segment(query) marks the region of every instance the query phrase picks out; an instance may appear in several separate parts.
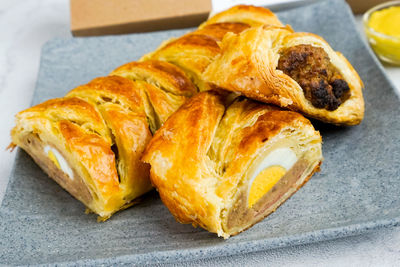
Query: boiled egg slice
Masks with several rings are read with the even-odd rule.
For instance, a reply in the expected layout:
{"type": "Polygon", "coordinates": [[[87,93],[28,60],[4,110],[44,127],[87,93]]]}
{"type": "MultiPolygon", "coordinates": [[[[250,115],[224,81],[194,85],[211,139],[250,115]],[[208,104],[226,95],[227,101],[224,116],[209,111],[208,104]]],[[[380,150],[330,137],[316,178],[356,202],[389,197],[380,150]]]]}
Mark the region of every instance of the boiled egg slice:
{"type": "Polygon", "coordinates": [[[48,145],[47,144],[44,148],[44,151],[51,161],[60,169],[65,173],[66,173],[71,180],[75,179],[74,178],[72,169],[69,166],[66,160],[65,159],[58,150],[55,149],[48,145]]]}
{"type": "Polygon", "coordinates": [[[289,148],[279,148],[270,152],[262,161],[258,166],[256,170],[253,174],[250,180],[250,185],[248,191],[248,207],[250,208],[273,187],[286,173],[295,163],[297,161],[297,157],[293,150],[289,148]]]}

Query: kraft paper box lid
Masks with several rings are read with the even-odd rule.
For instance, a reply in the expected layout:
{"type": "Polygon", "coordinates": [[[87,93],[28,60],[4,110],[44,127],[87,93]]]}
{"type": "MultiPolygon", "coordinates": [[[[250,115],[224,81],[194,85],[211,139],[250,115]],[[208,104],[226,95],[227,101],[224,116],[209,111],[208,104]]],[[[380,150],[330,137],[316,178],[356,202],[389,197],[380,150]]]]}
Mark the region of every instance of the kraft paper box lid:
{"type": "Polygon", "coordinates": [[[365,12],[372,7],[385,2],[390,1],[388,0],[345,0],[348,2],[352,9],[355,14],[360,14],[365,12]]]}
{"type": "Polygon", "coordinates": [[[87,36],[128,33],[137,32],[143,32],[176,28],[182,28],[196,26],[206,20],[211,9],[211,0],[70,0],[71,24],[71,31],[74,36],[87,36]]]}

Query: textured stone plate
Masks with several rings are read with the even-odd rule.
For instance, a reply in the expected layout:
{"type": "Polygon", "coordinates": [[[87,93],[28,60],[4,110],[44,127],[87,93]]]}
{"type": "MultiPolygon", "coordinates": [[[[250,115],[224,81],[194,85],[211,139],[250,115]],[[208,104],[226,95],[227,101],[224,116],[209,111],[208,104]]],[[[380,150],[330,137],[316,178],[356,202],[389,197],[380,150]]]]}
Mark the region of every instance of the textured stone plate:
{"type": "MultiPolygon", "coordinates": [[[[379,227],[400,224],[400,141],[400,102],[378,62],[358,35],[352,15],[343,1],[328,1],[298,9],[294,9],[279,13],[281,19],[299,31],[309,31],[321,35],[337,50],[342,51],[358,71],[365,84],[366,115],[360,126],[341,128],[320,124],[315,125],[322,132],[325,161],[322,166],[322,171],[314,176],[304,187],[273,214],[247,231],[226,241],[201,229],[177,223],[154,193],[149,194],[141,204],[117,214],[105,223],[96,223],[96,215],[84,215],[84,207],[45,175],[23,151],[19,150],[4,200],[0,209],[0,263],[13,264],[64,263],[99,264],[173,262],[242,253],[354,235],[379,227]]],[[[126,62],[138,59],[141,55],[156,48],[161,41],[173,36],[180,36],[185,30],[160,32],[111,37],[52,40],[43,47],[40,70],[33,102],[35,104],[51,98],[63,96],[67,91],[98,76],[105,75],[114,68],[126,62]]]]}

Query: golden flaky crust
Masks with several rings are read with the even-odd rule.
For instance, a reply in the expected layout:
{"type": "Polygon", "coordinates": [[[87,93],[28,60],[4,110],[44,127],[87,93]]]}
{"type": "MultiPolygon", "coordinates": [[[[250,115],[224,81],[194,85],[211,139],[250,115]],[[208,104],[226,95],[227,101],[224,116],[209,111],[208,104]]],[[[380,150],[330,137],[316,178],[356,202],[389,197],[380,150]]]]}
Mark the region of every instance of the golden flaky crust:
{"type": "Polygon", "coordinates": [[[169,63],[155,60],[148,60],[150,61],[138,62],[133,62],[122,65],[110,73],[110,75],[118,75],[135,81],[136,85],[142,88],[142,90],[147,96],[150,106],[146,108],[146,113],[151,124],[151,128],[152,132],[159,128],[172,113],[189,97],[193,95],[197,92],[197,88],[185,74],[183,71],[174,65],[169,63]]]}
{"type": "Polygon", "coordinates": [[[237,5],[225,11],[221,12],[210,18],[205,22],[200,25],[200,29],[212,24],[226,22],[237,22],[246,24],[252,27],[257,26],[266,25],[283,26],[275,14],[268,9],[263,8],[249,5],[237,5]]]}
{"type": "Polygon", "coordinates": [[[231,91],[238,92],[248,97],[267,103],[273,104],[296,111],[325,122],[341,125],[354,125],[360,123],[364,115],[364,102],[362,94],[362,83],[356,71],[342,54],[333,50],[328,43],[318,36],[310,33],[295,33],[289,25],[284,26],[270,10],[260,7],[239,5],[217,14],[202,24],[198,29],[183,36],[163,42],[157,50],[144,56],[141,60],[155,59],[169,62],[178,66],[188,75],[201,91],[211,90],[219,87],[231,91]],[[323,48],[328,55],[330,61],[338,70],[348,84],[350,89],[349,97],[335,111],[316,107],[306,98],[303,90],[297,82],[277,68],[281,52],[286,48],[298,45],[309,45],[323,48]]]}
{"type": "Polygon", "coordinates": [[[110,75],[117,75],[134,80],[145,81],[162,89],[167,92],[171,93],[175,95],[192,96],[197,90],[191,81],[187,78],[182,70],[175,66],[166,62],[159,61],[153,60],[142,62],[131,62],[123,65],[119,67],[110,73],[110,75]]]}
{"type": "Polygon", "coordinates": [[[249,6],[237,6],[226,11],[222,12],[211,18],[200,26],[196,31],[187,34],[179,38],[174,38],[163,42],[157,50],[142,57],[142,60],[154,59],[169,62],[178,66],[189,76],[198,87],[200,91],[209,90],[210,88],[209,84],[202,79],[201,75],[207,67],[221,51],[218,43],[228,32],[235,33],[239,33],[251,27],[260,25],[269,24],[277,26],[283,26],[278,19],[272,12],[264,8],[249,6]]]}
{"type": "Polygon", "coordinates": [[[235,95],[220,91],[201,93],[174,113],[190,97],[198,92],[219,88],[241,93],[245,96],[291,109],[330,123],[350,125],[359,123],[363,116],[362,82],[349,62],[339,52],[334,52],[322,38],[312,34],[294,33],[290,26],[285,27],[271,11],[259,7],[240,5],[215,15],[193,32],[163,42],[157,50],[142,57],[139,62],[128,63],[111,72],[110,76],[97,78],[85,85],[77,87],[64,97],[47,101],[17,114],[16,125],[11,134],[13,142],[10,147],[19,146],[28,152],[39,165],[57,182],[94,212],[105,220],[115,212],[132,204],[134,199],[151,189],[149,178],[149,165],[139,160],[156,129],[162,127],[152,140],[144,159],[152,164],[152,181],[158,188],[162,199],[179,221],[198,225],[225,237],[246,229],[273,211],[309,178],[321,162],[321,138],[306,119],[298,114],[244,99],[235,99],[235,95]],[[350,87],[350,97],[335,111],[314,108],[304,96],[299,84],[281,71],[276,69],[281,49],[304,43],[323,48],[350,87]],[[279,188],[286,194],[246,223],[231,220],[235,211],[232,206],[244,193],[248,175],[245,171],[270,150],[276,139],[279,146],[290,145],[305,158],[296,170],[302,173],[290,188],[279,188]],[[64,158],[71,170],[64,171],[46,150],[49,146],[64,158]]]}
{"type": "Polygon", "coordinates": [[[141,60],[157,60],[169,62],[176,65],[184,71],[196,85],[201,90],[206,90],[206,85],[200,78],[201,74],[205,69],[219,53],[220,49],[215,39],[211,36],[203,34],[198,34],[190,33],[180,38],[162,43],[160,47],[156,51],[144,56],[141,60]]]}
{"type": "Polygon", "coordinates": [[[296,111],[325,122],[343,125],[354,125],[360,123],[364,115],[364,102],[362,92],[362,81],[355,70],[343,55],[333,50],[326,41],[316,35],[308,33],[295,33],[289,28],[262,26],[249,29],[239,34],[230,33],[225,36],[221,44],[221,52],[203,73],[203,79],[215,85],[231,91],[239,92],[249,97],[260,101],[277,105],[296,111]],[[309,45],[323,48],[329,57],[330,61],[338,70],[350,87],[349,98],[334,111],[315,107],[305,97],[303,90],[297,82],[277,68],[281,50],[297,45],[309,45]]]}
{"type": "Polygon", "coordinates": [[[227,223],[229,212],[235,206],[237,194],[241,184],[245,184],[250,177],[245,172],[254,161],[276,144],[284,147],[286,138],[294,143],[293,147],[310,166],[304,173],[301,180],[287,191],[287,195],[283,196],[276,202],[278,206],[303,184],[312,173],[316,171],[322,159],[321,152],[321,137],[313,128],[310,122],[298,113],[287,111],[283,111],[275,107],[257,103],[246,99],[237,99],[231,104],[226,102],[227,97],[225,93],[211,91],[198,94],[185,103],[178,111],[174,113],[158,131],[148,145],[142,159],[151,164],[151,179],[153,184],[157,189],[162,200],[179,222],[198,225],[223,237],[227,237],[248,228],[277,208],[272,205],[270,211],[260,214],[250,222],[244,223],[242,228],[229,228],[227,223]],[[303,141],[296,141],[300,135],[303,141]],[[304,146],[297,146],[296,142],[300,143],[304,146]]]}
{"type": "Polygon", "coordinates": [[[65,97],[50,100],[21,112],[16,115],[16,125],[12,131],[12,146],[18,145],[29,153],[33,158],[52,178],[104,220],[110,217],[113,213],[130,205],[132,201],[152,188],[149,178],[149,165],[139,160],[154,131],[189,97],[198,90],[179,68],[166,62],[149,61],[147,62],[134,62],[124,65],[113,71],[111,76],[96,78],[87,84],[79,86],[68,93],[65,97]],[[61,155],[68,165],[67,170],[60,167],[60,158],[54,159],[55,153],[61,155]],[[46,151],[52,148],[53,158],[46,151]]]}

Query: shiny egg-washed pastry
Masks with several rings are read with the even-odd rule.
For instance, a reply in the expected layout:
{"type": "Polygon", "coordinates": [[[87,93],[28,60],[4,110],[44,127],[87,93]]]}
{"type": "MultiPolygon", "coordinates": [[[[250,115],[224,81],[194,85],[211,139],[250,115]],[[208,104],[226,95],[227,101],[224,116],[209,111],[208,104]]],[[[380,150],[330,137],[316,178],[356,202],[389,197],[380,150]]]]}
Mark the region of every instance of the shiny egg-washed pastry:
{"type": "Polygon", "coordinates": [[[352,66],[340,52],[335,52],[325,40],[318,36],[310,33],[293,32],[290,27],[259,26],[249,29],[238,34],[228,33],[220,44],[221,52],[208,66],[204,72],[202,78],[216,86],[232,91],[239,92],[248,97],[303,113],[304,115],[318,119],[322,121],[339,125],[353,125],[358,124],[362,121],[364,114],[364,103],[362,91],[363,84],[359,76],[352,66]]]}
{"type": "Polygon", "coordinates": [[[176,112],[165,123],[156,133],[147,147],[142,159],[151,165],[150,175],[153,184],[157,189],[163,202],[179,222],[198,225],[225,238],[247,229],[274,211],[306,182],[319,167],[322,161],[321,144],[321,137],[308,120],[298,113],[259,103],[242,97],[230,102],[223,93],[210,91],[200,93],[190,99],[176,112]]]}
{"type": "Polygon", "coordinates": [[[236,5],[226,10],[216,14],[200,25],[199,28],[200,30],[208,25],[228,22],[229,23],[239,23],[246,24],[252,27],[266,25],[283,26],[275,14],[268,9],[261,7],[254,6],[248,5],[236,5]]]}
{"type": "Polygon", "coordinates": [[[141,63],[134,62],[124,65],[113,71],[111,76],[96,78],[87,84],[75,88],[62,98],[52,99],[16,114],[16,125],[12,131],[12,147],[18,146],[25,150],[46,173],[72,195],[79,200],[91,211],[98,214],[101,221],[109,218],[112,214],[133,204],[135,199],[152,188],[149,178],[149,166],[139,160],[154,131],[162,125],[168,116],[172,113],[189,97],[196,92],[196,88],[180,69],[175,66],[165,62],[150,61],[141,63]]]}
{"type": "Polygon", "coordinates": [[[283,26],[274,13],[264,8],[250,6],[240,5],[218,14],[202,24],[198,29],[179,38],[174,38],[163,42],[157,50],[143,56],[141,60],[155,59],[169,62],[178,66],[187,74],[198,87],[200,91],[209,90],[211,85],[203,79],[202,74],[210,63],[220,54],[221,50],[218,44],[228,32],[237,34],[251,27],[267,24],[277,26],[283,26]]]}
{"type": "Polygon", "coordinates": [[[142,58],[141,62],[134,62],[123,65],[112,72],[109,77],[98,78],[87,84],[74,89],[64,98],[54,99],[21,112],[17,115],[16,126],[12,132],[12,147],[19,146],[28,152],[34,159],[52,178],[95,213],[99,214],[101,219],[106,219],[115,212],[132,204],[134,199],[149,190],[148,166],[139,161],[142,152],[152,135],[181,104],[198,90],[191,80],[201,89],[206,89],[208,85],[201,80],[201,74],[211,61],[220,51],[218,43],[227,32],[239,33],[251,26],[264,24],[265,20],[275,21],[277,25],[281,25],[273,13],[259,10],[259,18],[249,19],[253,8],[242,6],[232,13],[242,10],[247,24],[239,21],[225,23],[222,18],[208,25],[204,24],[200,29],[181,38],[166,42],[159,50],[142,58]],[[101,132],[96,128],[101,127],[101,132]]]}
{"type": "Polygon", "coordinates": [[[153,59],[162,60],[175,64],[188,74],[197,85],[200,91],[210,90],[218,87],[231,91],[238,92],[248,97],[267,103],[273,104],[299,112],[322,121],[339,125],[353,125],[358,124],[362,121],[364,114],[364,102],[362,92],[362,81],[352,66],[340,52],[335,52],[326,41],[319,36],[309,33],[294,33],[290,26],[284,26],[272,12],[262,7],[239,5],[217,14],[202,24],[198,29],[179,38],[166,41],[155,51],[144,56],[142,60],[153,59]]]}

